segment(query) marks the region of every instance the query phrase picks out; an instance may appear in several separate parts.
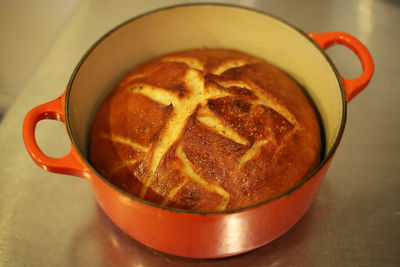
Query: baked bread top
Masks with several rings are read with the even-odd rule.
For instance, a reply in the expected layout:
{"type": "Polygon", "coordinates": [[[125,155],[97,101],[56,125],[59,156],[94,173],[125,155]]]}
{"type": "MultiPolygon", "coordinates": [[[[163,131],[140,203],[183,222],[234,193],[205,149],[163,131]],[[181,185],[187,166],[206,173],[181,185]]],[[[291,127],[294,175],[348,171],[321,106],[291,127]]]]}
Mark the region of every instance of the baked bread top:
{"type": "Polygon", "coordinates": [[[122,190],[146,200],[165,206],[191,210],[223,210],[243,207],[277,196],[299,183],[320,163],[322,151],[320,128],[316,113],[309,100],[295,81],[279,69],[260,59],[235,50],[219,49],[198,49],[169,54],[140,65],[127,74],[101,105],[92,127],[90,149],[90,161],[99,173],[122,190]]]}

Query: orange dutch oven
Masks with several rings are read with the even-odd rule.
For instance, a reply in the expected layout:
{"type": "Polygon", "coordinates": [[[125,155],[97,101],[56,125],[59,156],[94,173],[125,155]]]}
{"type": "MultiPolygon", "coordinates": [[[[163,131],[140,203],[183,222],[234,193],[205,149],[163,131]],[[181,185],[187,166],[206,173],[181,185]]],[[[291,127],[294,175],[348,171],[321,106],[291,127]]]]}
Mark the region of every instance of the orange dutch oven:
{"type": "Polygon", "coordinates": [[[196,4],[165,8],[132,19],[118,26],[106,34],[92,46],[79,62],[72,75],[65,91],[59,98],[34,108],[26,115],[23,125],[23,137],[27,150],[35,162],[47,171],[81,177],[89,182],[99,205],[113,222],[127,234],[149,247],[174,255],[196,258],[214,258],[231,256],[249,251],[269,243],[290,229],[308,210],[326,173],[344,131],[347,103],[367,86],[373,74],[374,68],[371,55],[363,44],[351,35],[342,32],[306,33],[270,15],[241,7],[209,4],[196,4]],[[238,49],[264,59],[285,71],[304,87],[318,109],[324,131],[325,156],[319,166],[305,179],[283,194],[254,205],[233,210],[210,212],[190,211],[163,207],[140,199],[123,191],[112,184],[92,167],[88,159],[89,134],[94,117],[100,104],[118,81],[133,67],[148,60],[170,52],[201,47],[238,49]],[[65,157],[53,158],[46,155],[39,148],[35,139],[35,129],[37,122],[44,119],[52,119],[64,122],[72,144],[71,150],[65,157]],[[335,44],[341,44],[355,52],[362,64],[363,72],[357,79],[346,79],[342,77],[324,50],[335,44]]]}

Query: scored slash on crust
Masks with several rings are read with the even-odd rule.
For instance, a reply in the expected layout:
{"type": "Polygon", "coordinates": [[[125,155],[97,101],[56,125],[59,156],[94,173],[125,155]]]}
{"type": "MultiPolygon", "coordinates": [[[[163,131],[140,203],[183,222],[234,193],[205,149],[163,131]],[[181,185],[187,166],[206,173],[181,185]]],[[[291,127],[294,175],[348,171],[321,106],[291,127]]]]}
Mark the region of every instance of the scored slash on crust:
{"type": "Polygon", "coordinates": [[[216,117],[214,113],[206,106],[202,106],[198,111],[196,115],[196,119],[203,124],[208,126],[216,130],[216,133],[235,142],[239,144],[246,145],[248,145],[249,141],[238,134],[238,133],[231,128],[225,126],[227,125],[223,123],[220,118],[216,117]]]}
{"type": "MultiPolygon", "coordinates": [[[[186,125],[188,120],[197,109],[196,119],[202,124],[214,130],[217,134],[229,139],[236,143],[248,146],[250,142],[212,112],[207,105],[208,101],[235,95],[229,92],[229,87],[238,87],[247,89],[255,95],[256,99],[247,101],[253,105],[262,105],[271,108],[283,116],[287,121],[293,125],[292,134],[300,127],[296,119],[285,107],[281,105],[271,96],[253,84],[249,85],[241,81],[216,81],[217,86],[213,85],[205,86],[204,77],[204,67],[200,61],[195,58],[185,57],[168,57],[161,61],[166,62],[185,63],[189,68],[184,77],[184,81],[189,91],[184,97],[180,97],[174,93],[165,89],[144,83],[134,83],[135,79],[131,79],[124,85],[128,85],[132,93],[139,94],[165,106],[172,105],[172,111],[157,140],[151,148],[135,143],[128,139],[114,135],[105,137],[117,142],[131,147],[142,152],[152,151],[150,163],[146,177],[141,179],[143,185],[140,192],[139,197],[144,198],[153,180],[159,165],[167,152],[180,136],[186,125]]],[[[186,183],[189,178],[209,191],[219,194],[223,199],[220,205],[221,210],[226,209],[231,195],[218,184],[208,182],[199,175],[183,150],[182,145],[178,144],[175,153],[185,166],[182,172],[188,177],[169,191],[162,204],[166,205],[186,183]]],[[[277,143],[273,135],[265,139],[256,140],[241,157],[237,163],[236,171],[238,171],[259,152],[262,147],[269,142],[277,143]]],[[[230,60],[214,69],[211,74],[220,75],[230,69],[256,63],[250,60],[230,60]]],[[[122,163],[118,168],[135,163],[140,159],[122,163]]],[[[136,77],[144,76],[137,73],[136,77]]]]}
{"type": "MultiPolygon", "coordinates": [[[[226,191],[219,185],[211,183],[204,179],[198,174],[196,172],[192,164],[184,152],[180,143],[176,150],[176,155],[183,161],[184,167],[182,170],[185,174],[205,189],[210,192],[214,192],[220,195],[223,199],[220,205],[220,210],[224,210],[228,204],[230,199],[230,194],[226,191]]],[[[174,187],[169,193],[167,197],[163,201],[162,205],[166,205],[186,183],[189,180],[186,178],[183,182],[174,187]]]]}
{"type": "Polygon", "coordinates": [[[139,144],[131,141],[130,139],[115,135],[108,135],[103,133],[102,136],[102,138],[107,139],[114,142],[126,145],[130,147],[136,151],[147,152],[149,152],[150,148],[139,144]]]}
{"type": "MultiPolygon", "coordinates": [[[[163,98],[159,96],[170,95],[170,97],[164,97],[168,100],[163,104],[172,103],[173,110],[170,116],[159,137],[160,142],[156,143],[147,176],[139,196],[143,199],[153,179],[156,171],[160,162],[168,150],[175,142],[179,137],[185,126],[188,119],[195,111],[198,106],[204,106],[209,99],[215,99],[230,95],[229,93],[223,90],[205,90],[203,76],[200,70],[190,68],[186,73],[184,79],[186,86],[190,89],[190,93],[184,98],[180,99],[173,93],[160,88],[144,89],[148,87],[146,86],[139,90],[133,90],[133,92],[143,95],[157,102],[157,99],[163,98]]],[[[219,124],[223,128],[229,128],[227,125],[219,124]]]]}

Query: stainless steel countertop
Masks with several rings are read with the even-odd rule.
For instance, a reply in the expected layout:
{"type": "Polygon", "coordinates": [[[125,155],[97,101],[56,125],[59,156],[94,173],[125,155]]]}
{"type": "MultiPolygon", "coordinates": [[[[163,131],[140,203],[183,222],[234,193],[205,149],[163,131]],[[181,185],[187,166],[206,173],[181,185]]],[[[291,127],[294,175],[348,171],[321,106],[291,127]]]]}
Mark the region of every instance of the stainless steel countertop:
{"type": "MultiPolygon", "coordinates": [[[[109,220],[96,203],[88,183],[83,179],[49,173],[37,167],[29,157],[21,139],[21,127],[24,116],[30,108],[53,99],[62,93],[77,62],[90,45],[111,28],[131,17],[153,9],[178,3],[183,1],[106,1],[88,0],[82,1],[4,118],[0,126],[0,266],[173,266],[177,265],[212,266],[250,266],[400,266],[400,120],[400,67],[399,63],[400,31],[400,2],[387,0],[286,1],[217,1],[232,3],[264,11],[281,18],[307,32],[345,31],[357,37],[368,47],[375,61],[375,74],[369,86],[349,104],[347,126],[342,141],[315,201],[308,213],[290,231],[270,244],[247,254],[220,260],[193,260],[174,257],[147,248],[126,235],[109,220]]],[[[58,122],[46,121],[40,122],[36,133],[39,144],[50,156],[61,156],[68,152],[70,145],[63,125],[58,122]]],[[[355,77],[361,72],[360,64],[354,55],[346,48],[334,47],[328,51],[344,76],[355,77]]]]}

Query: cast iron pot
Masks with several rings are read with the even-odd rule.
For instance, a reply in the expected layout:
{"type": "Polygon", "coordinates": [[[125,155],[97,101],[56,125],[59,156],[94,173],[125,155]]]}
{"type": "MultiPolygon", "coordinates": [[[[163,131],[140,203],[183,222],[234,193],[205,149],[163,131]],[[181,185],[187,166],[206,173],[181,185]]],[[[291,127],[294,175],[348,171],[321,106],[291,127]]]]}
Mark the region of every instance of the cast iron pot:
{"type": "Polygon", "coordinates": [[[57,99],[34,108],[26,115],[23,126],[23,137],[27,150],[38,165],[48,171],[82,177],[90,183],[99,204],[112,221],[126,233],[143,244],[158,250],[175,255],[196,258],[210,258],[225,257],[246,252],[267,244],[287,231],[301,218],[310,207],[342,136],[345,124],[347,102],[365,88],[372,76],[374,70],[372,58],[365,46],[352,36],[342,32],[306,33],[270,15],[241,7],[207,4],[177,6],[155,11],[132,19],[118,26],[106,34],[91,47],[78,64],[71,77],[65,92],[57,99]],[[239,209],[217,212],[198,212],[168,208],[144,201],[119,189],[98,173],[91,165],[88,159],[89,134],[92,122],[99,106],[111,89],[131,68],[150,59],[175,51],[201,47],[238,49],[262,58],[284,70],[305,88],[315,104],[320,114],[325,134],[325,154],[323,160],[316,170],[294,187],[280,195],[257,204],[239,209]],[[47,157],[39,148],[35,139],[35,129],[37,122],[44,119],[54,119],[64,122],[72,144],[71,152],[62,158],[47,157]],[[363,71],[360,77],[353,79],[344,79],[323,50],[334,44],[342,44],[354,51],[362,63],[363,71]]]}

